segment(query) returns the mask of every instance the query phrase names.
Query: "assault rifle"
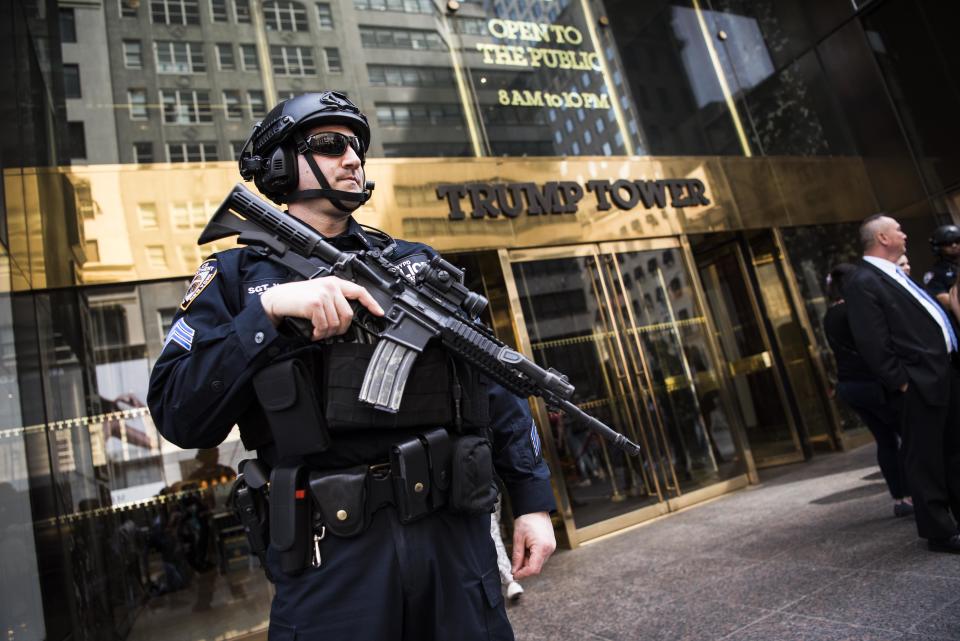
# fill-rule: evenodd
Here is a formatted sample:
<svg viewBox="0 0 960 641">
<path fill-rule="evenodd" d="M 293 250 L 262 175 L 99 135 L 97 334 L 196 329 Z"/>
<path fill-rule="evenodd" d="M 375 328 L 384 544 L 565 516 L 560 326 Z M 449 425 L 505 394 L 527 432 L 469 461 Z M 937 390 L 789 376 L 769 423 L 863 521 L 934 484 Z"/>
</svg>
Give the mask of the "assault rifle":
<svg viewBox="0 0 960 641">
<path fill-rule="evenodd" d="M 382 319 L 373 317 L 355 303 L 354 321 L 379 338 L 362 384 L 359 400 L 387 412 L 398 412 L 406 381 L 416 358 L 431 340 L 438 339 L 443 348 L 476 367 L 519 397 L 539 396 L 548 404 L 581 421 L 630 455 L 638 455 L 641 448 L 626 437 L 580 409 L 570 401 L 575 389 L 564 375 L 552 368 L 544 369 L 498 340 L 490 329 L 476 319 L 488 304 L 487 299 L 463 286 L 463 272 L 437 255 L 416 276 L 415 282 L 410 282 L 377 250 L 349 253 L 340 251 L 309 226 L 263 200 L 242 184 L 237 184 L 217 210 L 199 238 L 199 245 L 236 235 L 238 243 L 261 248 L 271 260 L 283 265 L 305 279 L 336 276 L 363 286 L 386 312 Z M 320 265 L 307 259 L 319 259 Z"/>
</svg>

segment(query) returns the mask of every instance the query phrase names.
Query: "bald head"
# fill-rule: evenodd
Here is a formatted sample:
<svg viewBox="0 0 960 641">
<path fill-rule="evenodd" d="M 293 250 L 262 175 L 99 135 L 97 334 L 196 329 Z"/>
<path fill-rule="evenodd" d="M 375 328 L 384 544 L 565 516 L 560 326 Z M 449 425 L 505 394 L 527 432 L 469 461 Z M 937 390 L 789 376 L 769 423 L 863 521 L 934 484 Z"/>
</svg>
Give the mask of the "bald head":
<svg viewBox="0 0 960 641">
<path fill-rule="evenodd" d="M 906 234 L 902 232 L 899 222 L 884 214 L 876 214 L 865 219 L 859 228 L 859 236 L 864 255 L 877 257 L 896 262 L 906 251 Z"/>
</svg>

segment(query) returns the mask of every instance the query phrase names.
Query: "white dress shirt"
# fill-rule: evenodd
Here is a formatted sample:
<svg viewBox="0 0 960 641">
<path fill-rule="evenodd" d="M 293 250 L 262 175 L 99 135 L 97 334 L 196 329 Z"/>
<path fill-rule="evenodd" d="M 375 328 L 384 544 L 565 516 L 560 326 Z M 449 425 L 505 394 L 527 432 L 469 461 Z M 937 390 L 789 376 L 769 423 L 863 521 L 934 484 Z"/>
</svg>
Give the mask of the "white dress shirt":
<svg viewBox="0 0 960 641">
<path fill-rule="evenodd" d="M 920 286 L 913 283 L 913 285 L 907 282 L 908 277 L 902 272 L 895 263 L 882 258 L 871 256 L 863 256 L 863 259 L 876 267 L 892 278 L 925 308 L 941 329 L 945 342 L 947 353 L 950 353 L 953 349 L 950 332 L 946 325 L 947 320 L 945 314 L 935 301 L 922 295 L 917 291 Z"/>
</svg>

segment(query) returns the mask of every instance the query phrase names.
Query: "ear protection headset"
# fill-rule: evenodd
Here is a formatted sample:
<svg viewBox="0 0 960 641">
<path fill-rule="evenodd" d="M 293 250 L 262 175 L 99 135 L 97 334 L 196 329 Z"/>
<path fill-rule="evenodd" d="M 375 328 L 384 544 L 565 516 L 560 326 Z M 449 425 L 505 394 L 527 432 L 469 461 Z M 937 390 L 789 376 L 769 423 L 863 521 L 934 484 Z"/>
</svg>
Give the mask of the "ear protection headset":
<svg viewBox="0 0 960 641">
<path fill-rule="evenodd" d="M 260 191 L 279 204 L 315 198 L 326 198 L 340 211 L 350 214 L 369 199 L 375 186 L 373 182 L 364 180 L 364 189 L 361 193 L 332 189 L 307 147 L 303 132 L 307 127 L 328 124 L 338 124 L 348 126 L 362 142 L 364 154 L 369 147 L 370 131 L 367 119 L 345 95 L 338 92 L 327 91 L 299 96 L 279 103 L 261 122 L 256 123 L 240 154 L 239 167 L 241 175 L 245 180 L 253 180 Z M 300 153 L 304 156 L 321 189 L 294 191 L 299 183 L 299 168 L 297 157 Z"/>
</svg>

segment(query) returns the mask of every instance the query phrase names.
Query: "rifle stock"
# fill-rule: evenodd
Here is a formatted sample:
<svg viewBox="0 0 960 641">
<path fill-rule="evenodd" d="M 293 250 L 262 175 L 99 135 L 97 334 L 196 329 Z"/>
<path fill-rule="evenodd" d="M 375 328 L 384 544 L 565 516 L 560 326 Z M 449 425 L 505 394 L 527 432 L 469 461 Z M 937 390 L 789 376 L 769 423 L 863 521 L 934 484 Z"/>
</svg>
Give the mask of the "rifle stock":
<svg viewBox="0 0 960 641">
<path fill-rule="evenodd" d="M 237 184 L 217 210 L 199 238 L 200 245 L 237 234 L 239 244 L 255 245 L 267 251 L 267 256 L 306 279 L 332 275 L 352 281 L 366 288 L 385 311 L 383 319 L 375 319 L 359 307 L 353 321 L 380 338 L 365 375 L 359 399 L 383 411 L 398 412 L 406 382 L 416 358 L 430 340 L 438 339 L 444 348 L 478 368 L 518 397 L 538 396 L 569 415 L 585 422 L 587 426 L 630 455 L 639 455 L 640 447 L 625 436 L 584 412 L 570 401 L 575 390 L 565 376 L 553 369 L 544 369 L 498 340 L 489 329 L 474 319 L 486 305 L 486 299 L 462 286 L 462 272 L 439 257 L 433 259 L 428 268 L 418 274 L 416 282 L 407 281 L 378 251 L 347 253 L 340 251 L 309 226 L 264 201 L 242 184 Z M 318 258 L 326 265 L 320 268 L 307 258 Z"/>
</svg>

